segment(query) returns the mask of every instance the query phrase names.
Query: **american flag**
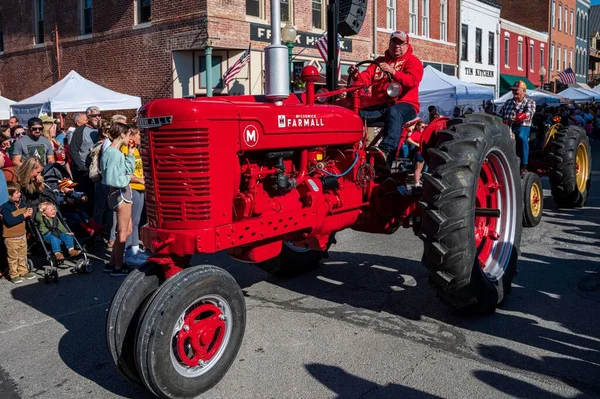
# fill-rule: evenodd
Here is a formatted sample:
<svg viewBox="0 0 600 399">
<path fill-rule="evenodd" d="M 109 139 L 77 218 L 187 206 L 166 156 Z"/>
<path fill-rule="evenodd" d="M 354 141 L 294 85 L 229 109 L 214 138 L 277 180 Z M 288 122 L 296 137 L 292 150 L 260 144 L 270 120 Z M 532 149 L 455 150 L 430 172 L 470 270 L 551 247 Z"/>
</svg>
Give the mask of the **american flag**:
<svg viewBox="0 0 600 399">
<path fill-rule="evenodd" d="M 328 57 L 328 45 L 327 32 L 325 32 L 317 42 L 316 45 L 319 52 L 325 63 L 327 63 Z M 341 68 L 340 67 L 341 63 L 340 54 L 340 37 L 338 34 L 337 47 L 337 60 L 338 62 L 337 67 L 338 75 L 338 79 L 340 79 Z"/>
<path fill-rule="evenodd" d="M 574 71 L 569 67 L 562 72 L 558 73 L 560 79 L 563 83 L 564 84 L 574 84 L 576 83 L 576 79 Z"/>
<path fill-rule="evenodd" d="M 232 82 L 234 78 L 243 68 L 248 63 L 250 59 L 251 49 L 249 44 L 248 50 L 247 48 L 242 55 L 224 74 L 222 79 L 225 85 L 228 86 Z"/>
</svg>

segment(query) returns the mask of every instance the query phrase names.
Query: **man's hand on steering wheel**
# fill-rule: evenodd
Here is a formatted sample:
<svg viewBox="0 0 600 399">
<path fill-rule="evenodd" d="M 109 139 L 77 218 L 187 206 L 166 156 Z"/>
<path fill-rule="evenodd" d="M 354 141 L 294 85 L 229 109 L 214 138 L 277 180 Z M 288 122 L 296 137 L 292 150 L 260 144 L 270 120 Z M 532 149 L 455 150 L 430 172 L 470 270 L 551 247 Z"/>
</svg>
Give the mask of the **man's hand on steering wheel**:
<svg viewBox="0 0 600 399">
<path fill-rule="evenodd" d="M 396 71 L 393 67 L 388 64 L 384 62 L 382 62 L 378 64 L 380 69 L 384 72 L 393 75 Z"/>
</svg>

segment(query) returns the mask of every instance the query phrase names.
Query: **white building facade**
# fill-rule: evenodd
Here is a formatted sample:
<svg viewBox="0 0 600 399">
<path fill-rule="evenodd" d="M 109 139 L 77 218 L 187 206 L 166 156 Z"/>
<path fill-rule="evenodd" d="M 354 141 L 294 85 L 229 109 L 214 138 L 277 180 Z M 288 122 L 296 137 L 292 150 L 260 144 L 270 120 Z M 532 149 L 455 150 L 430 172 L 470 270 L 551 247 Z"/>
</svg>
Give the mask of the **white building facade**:
<svg viewBox="0 0 600 399">
<path fill-rule="evenodd" d="M 490 0 L 462 0 L 461 4 L 460 17 L 460 39 L 458 76 L 462 81 L 493 87 L 497 97 L 499 81 L 499 41 L 500 25 L 499 27 L 501 5 Z"/>
</svg>

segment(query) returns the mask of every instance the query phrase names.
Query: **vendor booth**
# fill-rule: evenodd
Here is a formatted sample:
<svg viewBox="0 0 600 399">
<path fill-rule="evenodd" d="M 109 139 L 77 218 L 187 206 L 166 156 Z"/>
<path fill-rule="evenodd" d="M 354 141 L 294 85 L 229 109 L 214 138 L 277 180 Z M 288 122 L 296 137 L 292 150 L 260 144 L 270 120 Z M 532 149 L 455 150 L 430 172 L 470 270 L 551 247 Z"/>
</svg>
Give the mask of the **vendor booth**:
<svg viewBox="0 0 600 399">
<path fill-rule="evenodd" d="M 554 104 L 557 105 L 568 102 L 568 99 L 552 93 L 537 89 L 526 90 L 526 96 L 534 101 L 538 105 L 550 105 Z M 499 98 L 493 101 L 497 107 L 501 107 L 505 103 L 513 98 L 512 90 Z"/>
<path fill-rule="evenodd" d="M 75 71 L 71 71 L 61 80 L 52 86 L 33 96 L 10 106 L 12 113 L 25 121 L 32 117 L 36 117 L 43 113 L 77 112 L 84 111 L 91 106 L 97 106 L 101 111 L 136 109 L 141 107 L 141 97 L 132 96 L 113 91 L 103 87 L 84 78 Z"/>
<path fill-rule="evenodd" d="M 0 120 L 7 120 L 9 119 L 11 115 L 10 110 L 10 106 L 16 102 L 11 100 L 10 100 L 4 97 L 0 96 Z"/>
<path fill-rule="evenodd" d="M 452 115 L 453 109 L 457 106 L 464 110 L 470 107 L 473 112 L 483 111 L 483 107 L 486 101 L 494 99 L 494 89 L 491 87 L 464 82 L 453 76 L 448 75 L 428 65 L 424 70 L 423 78 L 419 87 L 419 98 L 421 109 L 419 116 L 423 118 L 428 113 L 427 108 L 431 105 L 435 105 L 439 113 L 447 116 Z"/>
<path fill-rule="evenodd" d="M 588 90 L 581 88 L 569 87 L 558 94 L 578 103 L 585 102 L 591 102 L 600 101 L 600 93 L 596 92 L 592 90 Z"/>
</svg>

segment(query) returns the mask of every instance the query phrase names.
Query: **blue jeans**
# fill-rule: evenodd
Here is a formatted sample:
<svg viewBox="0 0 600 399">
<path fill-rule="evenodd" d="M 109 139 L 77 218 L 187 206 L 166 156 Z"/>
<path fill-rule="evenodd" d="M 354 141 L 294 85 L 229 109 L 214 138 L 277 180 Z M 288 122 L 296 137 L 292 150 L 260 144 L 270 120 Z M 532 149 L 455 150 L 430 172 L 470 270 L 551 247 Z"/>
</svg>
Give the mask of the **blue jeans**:
<svg viewBox="0 0 600 399">
<path fill-rule="evenodd" d="M 385 124 L 383 128 L 382 142 L 379 144 L 379 148 L 395 156 L 397 151 L 404 123 L 414 119 L 417 115 L 415 110 L 410 104 L 404 103 L 399 103 L 392 106 L 375 110 L 363 110 L 359 111 L 360 116 L 368 123 L 379 122 L 383 121 Z"/>
<path fill-rule="evenodd" d="M 61 233 L 60 238 L 56 236 L 51 233 L 47 233 L 44 237 L 44 240 L 49 243 L 50 243 L 53 253 L 62 252 L 61 243 L 64 243 L 67 249 L 71 249 L 74 248 L 74 240 L 73 236 L 65 233 Z"/>
<path fill-rule="evenodd" d="M 529 149 L 530 126 L 521 126 L 514 132 L 517 146 L 517 153 L 521 159 L 521 165 L 528 165 Z"/>
</svg>

